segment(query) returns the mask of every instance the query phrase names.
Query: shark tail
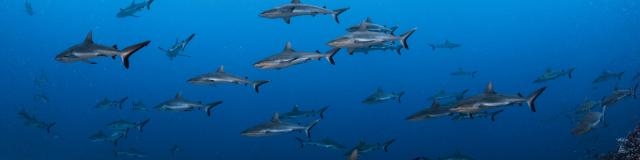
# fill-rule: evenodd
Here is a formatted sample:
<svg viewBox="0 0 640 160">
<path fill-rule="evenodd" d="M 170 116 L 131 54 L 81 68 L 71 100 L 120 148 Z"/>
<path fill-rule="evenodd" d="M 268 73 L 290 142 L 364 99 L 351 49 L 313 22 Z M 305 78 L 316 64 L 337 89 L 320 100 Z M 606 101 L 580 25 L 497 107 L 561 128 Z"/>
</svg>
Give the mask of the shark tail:
<svg viewBox="0 0 640 160">
<path fill-rule="evenodd" d="M 535 102 L 538 97 L 546 90 L 546 87 L 543 87 L 533 92 L 529 97 L 527 101 L 527 103 L 532 112 L 536 112 Z"/>
<path fill-rule="evenodd" d="M 395 94 L 397 98 L 398 103 L 401 103 L 401 99 L 405 93 L 404 91 L 400 92 Z"/>
<path fill-rule="evenodd" d="M 148 118 L 138 123 L 137 127 L 138 131 L 143 132 L 143 128 L 149 123 L 150 119 L 151 118 Z"/>
<path fill-rule="evenodd" d="M 300 146 L 300 150 L 301 149 L 305 146 L 304 145 L 305 140 L 301 138 L 297 137 L 294 138 L 299 142 Z"/>
<path fill-rule="evenodd" d="M 328 110 L 329 106 L 326 106 L 322 108 L 318 111 L 319 113 L 320 118 L 323 119 L 324 117 L 324 112 L 326 112 Z"/>
<path fill-rule="evenodd" d="M 319 123 L 320 119 L 319 119 L 317 120 L 316 120 L 309 124 L 309 126 L 307 126 L 304 130 L 304 131 L 308 138 L 311 138 L 311 129 L 312 129 Z"/>
<path fill-rule="evenodd" d="M 351 8 L 346 7 L 348 8 L 343 8 L 334 10 L 332 15 L 334 19 L 337 23 L 340 23 L 339 19 L 339 15 L 350 9 Z"/>
<path fill-rule="evenodd" d="M 435 44 L 429 44 L 429 46 L 433 49 L 431 50 L 435 51 L 437 47 L 436 46 Z"/>
<path fill-rule="evenodd" d="M 259 93 L 260 89 L 259 91 L 259 87 L 271 81 L 267 80 L 257 80 L 252 82 L 252 88 L 256 91 L 254 92 Z"/>
<path fill-rule="evenodd" d="M 386 152 L 388 152 L 390 144 L 391 145 L 394 141 L 395 143 L 395 139 L 392 139 L 384 143 L 383 144 L 383 150 Z"/>
<path fill-rule="evenodd" d="M 123 138 L 126 139 L 128 138 L 128 134 L 130 129 L 128 128 L 127 128 L 124 133 Z"/>
<path fill-rule="evenodd" d="M 335 65 L 335 62 L 333 58 L 336 54 L 341 48 L 336 48 L 332 49 L 326 53 L 326 57 L 325 57 L 328 62 L 333 65 Z"/>
<path fill-rule="evenodd" d="M 463 90 L 460 94 L 456 96 L 456 100 L 462 100 L 463 99 L 465 94 L 468 93 L 469 89 L 464 89 L 466 90 Z"/>
<path fill-rule="evenodd" d="M 640 83 L 637 83 L 632 90 L 632 97 L 635 99 L 637 99 L 637 92 L 640 85 Z"/>
<path fill-rule="evenodd" d="M 399 40 L 404 48 L 406 49 L 410 49 L 409 48 L 407 41 L 410 36 L 417 30 L 417 28 L 413 28 L 413 29 L 399 36 Z"/>
<path fill-rule="evenodd" d="M 617 75 L 618 80 L 622 80 L 622 78 L 625 72 L 622 72 Z"/>
<path fill-rule="evenodd" d="M 505 110 L 499 110 L 495 112 L 492 112 L 491 115 L 491 121 L 494 122 L 495 122 L 495 117 L 499 114 L 503 112 Z"/>
<path fill-rule="evenodd" d="M 573 75 L 574 70 L 575 72 L 575 67 L 573 67 L 569 69 L 568 70 L 567 72 L 569 73 L 567 74 L 569 79 L 572 79 Z"/>
<path fill-rule="evenodd" d="M 53 122 L 51 123 L 50 123 L 46 125 L 46 129 L 47 133 L 51 133 L 52 126 L 53 128 L 56 124 L 57 123 Z"/>
<path fill-rule="evenodd" d="M 124 66 L 127 70 L 129 67 L 129 57 L 142 48 L 146 46 L 151 42 L 149 41 L 145 41 L 128 47 L 123 50 L 120 55 Z"/>
<path fill-rule="evenodd" d="M 149 11 L 150 9 L 150 7 L 152 3 L 154 0 L 150 0 L 147 2 L 147 6 L 146 6 Z"/>
<path fill-rule="evenodd" d="M 398 55 L 402 55 L 401 51 L 402 47 L 398 47 L 396 50 L 396 51 Z"/>
<path fill-rule="evenodd" d="M 118 100 L 118 105 L 119 109 L 122 109 L 124 104 L 128 99 L 128 97 L 126 97 L 122 98 L 119 102 Z"/>
<path fill-rule="evenodd" d="M 209 116 L 210 118 L 211 114 L 211 110 L 217 106 L 223 103 L 223 101 L 215 101 L 215 102 L 208 104 L 205 106 L 205 111 L 208 117 Z"/>
</svg>

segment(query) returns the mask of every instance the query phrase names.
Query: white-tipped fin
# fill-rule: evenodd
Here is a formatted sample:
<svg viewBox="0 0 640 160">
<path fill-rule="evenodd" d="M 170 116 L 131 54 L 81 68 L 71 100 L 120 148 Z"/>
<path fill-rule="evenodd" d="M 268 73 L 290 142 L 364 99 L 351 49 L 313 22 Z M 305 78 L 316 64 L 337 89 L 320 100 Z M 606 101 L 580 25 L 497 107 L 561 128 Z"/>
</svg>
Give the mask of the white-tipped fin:
<svg viewBox="0 0 640 160">
<path fill-rule="evenodd" d="M 94 43 L 92 39 L 92 31 L 89 31 L 84 40 L 84 43 L 88 44 L 92 44 Z"/>
<path fill-rule="evenodd" d="M 215 71 L 218 73 L 224 73 L 225 71 L 224 70 L 224 66 L 222 65 Z"/>
<path fill-rule="evenodd" d="M 285 46 L 283 50 L 283 52 L 294 52 L 296 51 L 292 49 L 292 45 L 290 41 L 288 41 Z"/>
<path fill-rule="evenodd" d="M 491 95 L 496 94 L 495 89 L 494 91 L 493 83 L 490 81 L 487 85 L 485 89 L 484 94 L 486 94 Z"/>
<path fill-rule="evenodd" d="M 280 123 L 281 122 L 279 118 L 279 113 L 277 112 L 275 113 L 274 113 L 272 118 L 271 121 L 271 122 L 276 123 Z"/>
</svg>

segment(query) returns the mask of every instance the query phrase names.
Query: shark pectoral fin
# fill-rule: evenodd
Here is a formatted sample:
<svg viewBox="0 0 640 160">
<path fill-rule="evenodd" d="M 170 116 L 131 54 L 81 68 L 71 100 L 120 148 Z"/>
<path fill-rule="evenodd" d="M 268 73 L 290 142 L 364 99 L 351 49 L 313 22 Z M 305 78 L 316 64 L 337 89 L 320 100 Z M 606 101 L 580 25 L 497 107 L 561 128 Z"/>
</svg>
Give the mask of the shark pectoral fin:
<svg viewBox="0 0 640 160">
<path fill-rule="evenodd" d="M 89 64 L 96 64 L 98 63 L 87 60 L 82 60 L 82 62 Z"/>
<path fill-rule="evenodd" d="M 286 24 L 290 24 L 291 20 L 291 17 L 284 17 L 283 20 L 284 20 Z"/>
<path fill-rule="evenodd" d="M 355 50 L 355 48 L 348 48 L 348 50 L 347 50 L 350 55 L 354 55 L 353 54 Z"/>
</svg>

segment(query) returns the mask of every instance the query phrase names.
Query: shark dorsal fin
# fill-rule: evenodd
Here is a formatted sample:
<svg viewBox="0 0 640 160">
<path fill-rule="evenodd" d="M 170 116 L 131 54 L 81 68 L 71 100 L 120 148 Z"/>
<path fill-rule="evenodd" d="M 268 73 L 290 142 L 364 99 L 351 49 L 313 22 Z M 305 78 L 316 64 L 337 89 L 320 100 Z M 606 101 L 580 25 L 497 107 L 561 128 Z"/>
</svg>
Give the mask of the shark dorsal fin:
<svg viewBox="0 0 640 160">
<path fill-rule="evenodd" d="M 441 90 L 437 93 L 439 94 L 443 95 L 441 94 L 446 94 L 446 91 L 445 90 Z"/>
<path fill-rule="evenodd" d="M 366 17 L 368 18 L 364 21 L 368 23 L 373 23 L 372 20 L 372 18 L 370 17 Z"/>
<path fill-rule="evenodd" d="M 290 41 L 288 42 L 287 42 L 283 50 L 283 52 L 296 52 L 292 49 L 292 45 Z"/>
<path fill-rule="evenodd" d="M 494 91 L 493 83 L 490 81 L 487 85 L 485 89 L 484 94 L 486 94 L 491 95 L 496 94 L 495 89 Z"/>
<path fill-rule="evenodd" d="M 276 123 L 280 123 L 281 122 L 279 118 L 279 113 L 277 112 L 275 113 L 274 113 L 272 118 L 271 121 L 271 122 Z"/>
<path fill-rule="evenodd" d="M 364 21 L 359 24 L 358 31 L 367 31 L 367 25 L 365 24 L 367 24 L 366 20 Z"/>
<path fill-rule="evenodd" d="M 551 73 L 552 71 L 552 69 L 550 68 L 548 68 L 544 71 L 547 73 Z"/>
<path fill-rule="evenodd" d="M 384 93 L 384 90 L 380 87 L 379 86 L 376 90 L 376 93 L 381 94 L 379 93 Z"/>
<path fill-rule="evenodd" d="M 92 31 L 89 31 L 84 40 L 84 43 L 87 44 L 92 44 L 94 43 L 92 39 Z"/>
<path fill-rule="evenodd" d="M 177 92 L 175 96 L 176 101 L 177 100 L 182 99 L 182 95 L 181 92 Z"/>
<path fill-rule="evenodd" d="M 434 99 L 432 103 L 431 109 L 432 108 L 436 109 L 440 108 L 440 104 L 438 100 L 436 99 Z"/>
<path fill-rule="evenodd" d="M 298 112 L 299 110 L 299 105 L 296 104 L 296 106 L 295 104 L 292 110 L 292 112 Z"/>
<path fill-rule="evenodd" d="M 218 73 L 224 73 L 225 71 L 224 70 L 224 66 L 222 65 L 215 71 Z"/>
<path fill-rule="evenodd" d="M 291 3 L 294 4 L 299 4 L 302 2 L 299 0 L 292 0 Z"/>
</svg>

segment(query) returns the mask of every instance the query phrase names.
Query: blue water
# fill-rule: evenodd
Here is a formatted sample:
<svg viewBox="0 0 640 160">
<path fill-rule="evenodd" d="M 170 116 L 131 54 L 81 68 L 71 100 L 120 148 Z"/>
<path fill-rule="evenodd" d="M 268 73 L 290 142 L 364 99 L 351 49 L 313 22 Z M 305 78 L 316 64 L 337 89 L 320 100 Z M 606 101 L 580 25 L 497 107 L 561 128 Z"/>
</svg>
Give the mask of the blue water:
<svg viewBox="0 0 640 160">
<path fill-rule="evenodd" d="M 484 0 L 406 0 L 402 1 L 382 0 L 323 1 L 307 0 L 302 2 L 331 8 L 352 7 L 340 17 L 342 23 L 336 24 L 330 16 L 295 17 L 289 25 L 280 20 L 265 19 L 257 16 L 261 11 L 289 2 L 285 0 L 272 1 L 254 0 L 228 1 L 198 0 L 194 1 L 156 0 L 150 10 L 137 13 L 140 17 L 116 18 L 117 10 L 130 4 L 130 0 L 74 1 L 32 0 L 35 16 L 25 14 L 23 1 L 0 0 L 0 67 L 2 95 L 0 101 L 0 159 L 123 159 L 113 156 L 113 149 L 135 148 L 149 154 L 149 159 L 344 159 L 342 151 L 310 147 L 300 149 L 293 137 L 305 135 L 297 133 L 268 137 L 244 137 L 239 134 L 244 129 L 269 120 L 273 112 L 287 112 L 297 103 L 305 110 L 330 105 L 325 117 L 312 132 L 313 139 L 329 137 L 351 148 L 361 140 L 372 143 L 397 139 L 388 152 L 376 151 L 362 155 L 361 159 L 410 159 L 420 156 L 436 157 L 448 155 L 458 150 L 477 159 L 589 159 L 588 149 L 598 154 L 616 150 L 615 138 L 624 136 L 640 119 L 637 100 L 627 99 L 607 111 L 608 126 L 598 128 L 584 136 L 573 136 L 570 132 L 573 125 L 563 118 L 549 118 L 577 105 L 586 98 L 597 100 L 611 93 L 616 85 L 625 89 L 635 83 L 630 79 L 640 68 L 640 2 L 633 0 L 604 1 L 598 0 Z M 323 61 L 304 64 L 281 70 L 260 70 L 250 66 L 256 61 L 281 51 L 287 41 L 292 41 L 294 49 L 302 51 L 329 50 L 325 43 L 347 32 L 343 29 L 360 22 L 370 15 L 376 23 L 400 26 L 398 34 L 417 26 L 418 30 L 409 40 L 410 49 L 399 56 L 392 52 L 379 52 L 349 56 L 343 50 L 335 57 L 336 65 L 332 66 Z M 454 121 L 444 118 L 415 122 L 405 121 L 405 117 L 431 104 L 426 98 L 440 90 L 457 91 L 468 88 L 471 95 L 481 93 L 487 81 L 493 81 L 498 92 L 513 94 L 520 92 L 526 95 L 539 87 L 547 86 L 548 90 L 537 100 L 538 112 L 533 113 L 524 107 L 509 107 L 493 122 L 488 120 Z M 100 44 L 126 46 L 145 40 L 152 40 L 151 44 L 131 57 L 131 69 L 125 70 L 117 59 L 99 58 L 94 66 L 84 63 L 58 63 L 53 57 L 71 46 L 81 42 L 88 31 L 94 31 L 94 41 Z M 201 112 L 132 112 L 128 101 L 125 109 L 96 110 L 93 106 L 105 96 L 113 99 L 128 96 L 130 101 L 142 100 L 149 108 L 171 98 L 179 91 L 190 99 L 206 102 L 224 100 L 223 104 L 213 111 L 213 117 L 207 117 Z M 222 64 L 228 72 L 254 79 L 271 79 L 258 95 L 248 87 L 231 85 L 211 86 L 196 86 L 185 83 L 188 78 L 212 71 Z M 133 132 L 115 148 L 112 144 L 91 142 L 86 138 L 117 118 L 138 121 L 148 117 L 151 121 L 143 133 Z M 403 103 L 386 103 L 378 105 L 365 105 L 360 102 L 379 87 L 392 91 L 406 91 Z M 184 52 L 192 57 L 179 57 L 171 61 L 156 47 L 170 47 L 177 37 L 184 38 L 192 33 L 198 34 Z M 25 126 L 16 113 L 21 110 L 36 114 L 40 120 L 57 122 L 50 135 L 41 129 Z M 562 78 L 542 84 L 530 83 L 548 68 L 562 69 L 577 67 L 572 79 Z M 623 81 L 614 80 L 599 84 L 590 82 L 604 70 L 626 71 Z M 461 43 L 463 47 L 452 50 L 443 49 L 433 52 L 427 43 L 440 43 L 446 40 Z M 458 67 L 480 71 L 475 78 L 450 76 Z M 51 83 L 39 89 L 32 80 L 44 71 Z M 52 101 L 43 103 L 33 100 L 33 94 L 45 92 Z M 172 156 L 169 148 L 177 143 L 183 150 Z"/>
</svg>

